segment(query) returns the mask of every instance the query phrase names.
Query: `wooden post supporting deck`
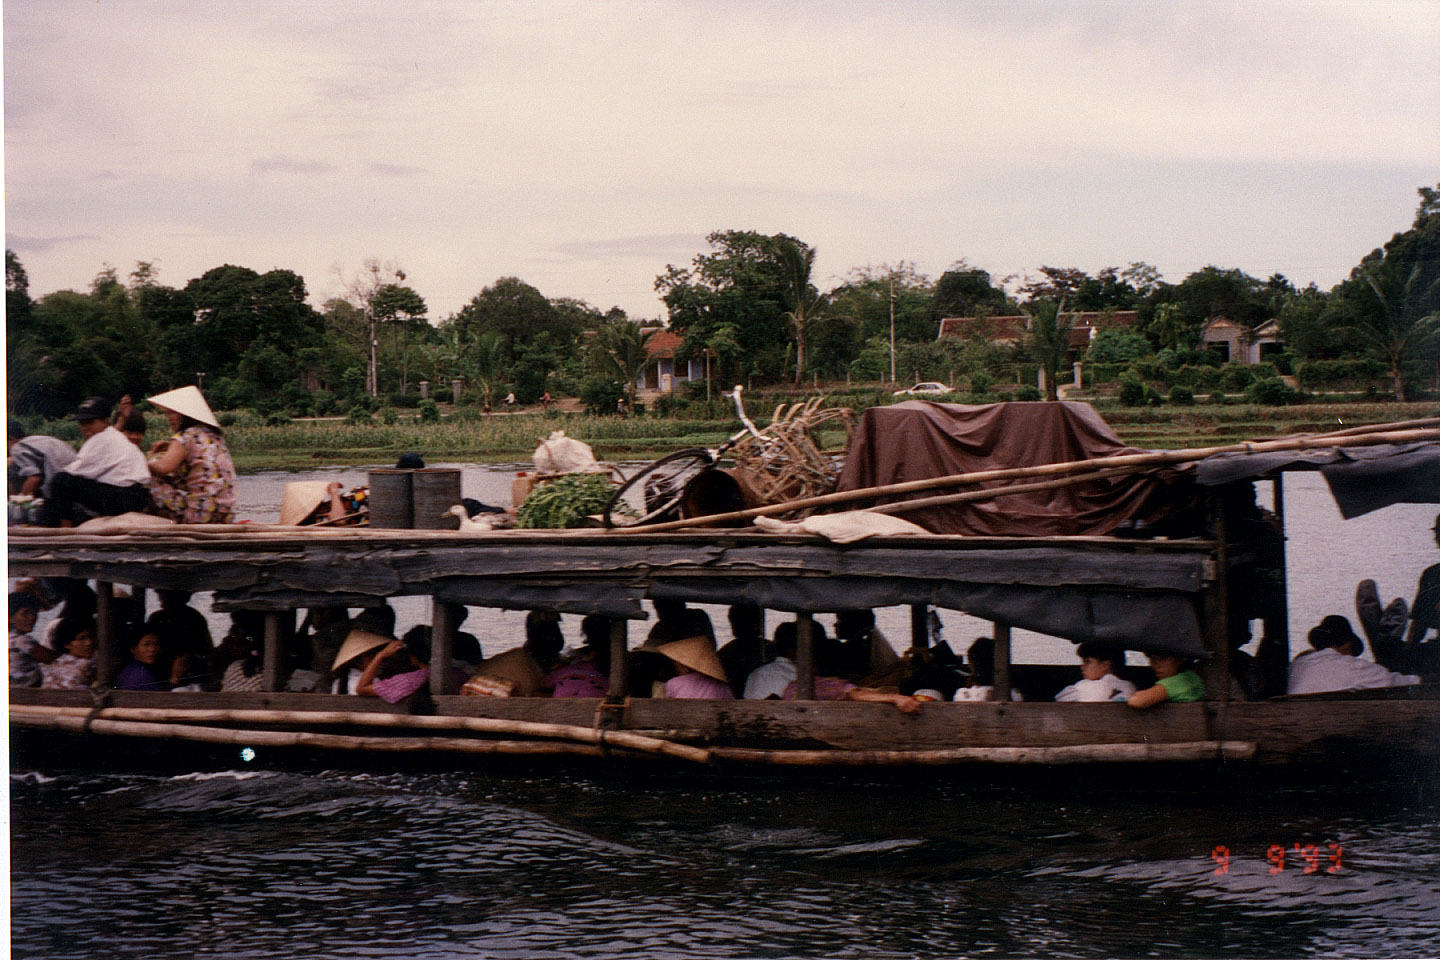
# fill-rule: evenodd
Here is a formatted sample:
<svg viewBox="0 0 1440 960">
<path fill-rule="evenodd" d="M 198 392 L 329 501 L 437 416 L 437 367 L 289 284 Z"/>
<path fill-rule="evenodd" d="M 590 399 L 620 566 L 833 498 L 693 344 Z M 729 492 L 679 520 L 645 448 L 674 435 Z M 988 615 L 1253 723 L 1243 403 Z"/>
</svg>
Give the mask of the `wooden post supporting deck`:
<svg viewBox="0 0 1440 960">
<path fill-rule="evenodd" d="M 1207 701 L 1227 701 L 1231 695 L 1229 616 L 1229 552 L 1227 540 L 1229 533 L 1223 496 L 1215 496 L 1213 515 L 1215 549 L 1216 579 L 1203 594 L 1203 618 L 1208 657 L 1196 669 L 1204 683 Z"/>
<path fill-rule="evenodd" d="M 812 613 L 804 612 L 797 615 L 797 687 L 796 700 L 813 700 L 815 696 L 814 620 Z"/>
<path fill-rule="evenodd" d="M 623 700 L 628 692 L 628 621 L 623 618 L 617 617 L 611 621 L 610 638 L 610 663 L 608 696 L 613 700 Z"/>
<path fill-rule="evenodd" d="M 998 620 L 994 624 L 994 670 L 993 685 L 990 700 L 1002 702 L 1009 702 L 1011 698 L 1012 683 L 1011 672 L 1011 628 L 1009 624 Z"/>
<path fill-rule="evenodd" d="M 283 657 L 280 614 L 276 612 L 265 612 L 264 618 L 263 678 L 262 683 L 263 689 L 268 692 L 280 691 L 283 677 Z"/>
<path fill-rule="evenodd" d="M 930 646 L 929 627 L 929 606 L 925 604 L 912 604 L 910 608 L 911 636 L 911 646 L 918 649 L 926 649 Z"/>
<path fill-rule="evenodd" d="M 113 614 L 113 583 L 106 581 L 96 581 L 95 588 L 97 604 L 96 609 L 96 649 L 95 653 L 97 685 L 101 687 L 113 687 L 119 667 L 120 659 Z"/>
<path fill-rule="evenodd" d="M 458 620 L 456 605 L 432 597 L 431 655 L 429 681 L 431 695 L 440 696 L 447 694 L 447 683 L 451 670 L 453 642 Z"/>
<path fill-rule="evenodd" d="M 1267 697 L 1286 694 L 1290 654 L 1288 623 L 1288 560 L 1286 551 L 1283 473 L 1277 473 L 1272 480 L 1274 512 L 1280 525 L 1279 568 L 1280 585 L 1275 601 L 1276 608 L 1270 617 L 1264 619 L 1262 639 L 1258 652 L 1262 674 L 1265 680 Z"/>
</svg>

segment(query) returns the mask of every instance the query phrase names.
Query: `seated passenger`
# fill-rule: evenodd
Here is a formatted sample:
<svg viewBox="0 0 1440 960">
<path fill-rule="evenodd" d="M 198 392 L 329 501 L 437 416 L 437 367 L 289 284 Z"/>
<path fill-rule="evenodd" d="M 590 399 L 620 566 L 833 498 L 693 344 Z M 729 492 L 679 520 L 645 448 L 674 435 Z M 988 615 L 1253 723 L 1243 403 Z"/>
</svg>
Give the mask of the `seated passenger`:
<svg viewBox="0 0 1440 960">
<path fill-rule="evenodd" d="M 376 696 L 390 703 L 398 703 L 428 685 L 430 677 L 430 646 L 427 626 L 418 625 L 407 632 L 403 640 L 390 640 L 364 667 L 356 684 L 356 693 L 362 696 Z M 447 695 L 457 695 L 466 678 L 453 664 L 443 692 Z"/>
<path fill-rule="evenodd" d="M 1440 669 L 1440 638 L 1431 635 L 1440 630 L 1440 563 L 1424 569 L 1419 580 L 1414 600 L 1410 607 L 1410 627 L 1407 633 L 1403 653 L 1398 662 L 1406 669 L 1413 669 L 1421 673 L 1431 673 Z M 1436 543 L 1440 547 L 1440 516 L 1437 516 L 1434 528 Z"/>
<path fill-rule="evenodd" d="M 581 629 L 586 642 L 573 657 L 553 670 L 545 677 L 544 686 L 553 691 L 554 698 L 599 698 L 607 695 L 609 687 L 610 645 L 611 618 L 601 615 L 590 615 L 583 619 Z"/>
<path fill-rule="evenodd" d="M 874 611 L 867 609 L 837 611 L 835 619 L 835 636 L 842 648 L 845 675 L 860 677 L 884 671 L 897 664 L 900 659 L 886 637 L 875 625 Z"/>
<path fill-rule="evenodd" d="M 506 681 L 513 685 L 510 696 L 519 697 L 546 696 L 545 677 L 553 668 L 564 645 L 558 614 L 540 611 L 529 611 L 526 620 L 526 641 L 522 647 L 506 651 L 484 660 L 474 674 Z"/>
<path fill-rule="evenodd" d="M 228 663 L 221 676 L 220 692 L 261 692 L 264 686 L 263 665 L 263 642 L 258 638 L 247 637 L 244 646 L 244 654 Z M 235 637 L 227 636 L 226 641 L 227 646 L 236 647 Z"/>
<path fill-rule="evenodd" d="M 170 684 L 158 673 L 158 666 L 162 656 L 162 645 L 158 636 L 152 632 L 143 632 L 130 649 L 131 659 L 118 673 L 115 682 L 116 690 L 165 691 L 170 689 Z"/>
<path fill-rule="evenodd" d="M 94 621 L 62 618 L 54 634 L 54 648 L 61 652 L 53 663 L 41 665 L 43 680 L 42 687 L 49 689 L 88 689 L 96 680 L 93 656 L 95 648 Z"/>
<path fill-rule="evenodd" d="M 162 663 L 169 662 L 183 684 L 200 689 L 219 689 L 222 676 L 213 674 L 214 646 L 205 617 L 188 604 L 192 594 L 187 591 L 158 590 L 160 608 L 145 621 L 146 631 L 155 633 L 162 642 Z"/>
<path fill-rule="evenodd" d="M 665 683 L 665 697 L 671 699 L 734 700 L 734 694 L 719 658 L 712 639 L 703 635 L 690 637 L 664 644 L 656 648 L 655 652 L 674 662 L 677 675 Z"/>
<path fill-rule="evenodd" d="M 1190 667 L 1189 661 L 1175 655 L 1163 653 L 1147 653 L 1149 664 L 1158 679 L 1154 686 L 1132 693 L 1126 702 L 1133 708 L 1144 709 L 1156 706 L 1166 702 L 1198 702 L 1203 700 L 1205 693 L 1203 681 Z"/>
<path fill-rule="evenodd" d="M 1360 656 L 1364 649 L 1364 642 L 1354 633 L 1346 617 L 1331 614 L 1309 632 L 1308 638 L 1313 650 L 1302 652 L 1291 663 L 1287 692 L 1292 695 L 1410 685 L 1421 682 L 1418 676 L 1395 673 Z"/>
<path fill-rule="evenodd" d="M 994 639 L 989 637 L 979 637 L 971 645 L 967 652 L 970 674 L 966 684 L 956 689 L 952 699 L 957 702 L 976 701 L 988 701 L 992 698 L 994 682 Z M 1012 687 L 1010 695 L 1011 701 L 1020 702 L 1024 700 L 1023 693 Z"/>
<path fill-rule="evenodd" d="M 220 424 L 197 386 L 185 386 L 148 398 L 149 402 L 162 410 L 173 433 L 171 437 L 153 445 L 147 467 L 151 475 L 150 490 L 153 511 L 176 522 L 188 524 L 230 523 L 233 519 L 236 474 Z"/>
<path fill-rule="evenodd" d="M 657 617 L 657 621 L 649 632 L 644 645 L 646 649 L 653 649 L 659 645 L 697 635 L 708 635 L 713 641 L 715 634 L 708 614 L 701 610 L 693 610 L 687 607 L 685 601 L 661 600 L 653 601 Z"/>
<path fill-rule="evenodd" d="M 41 606 L 39 600 L 30 593 L 12 592 L 9 597 L 9 685 L 13 687 L 40 687 L 43 679 L 40 664 L 54 662 L 54 653 L 32 636 Z"/>
<path fill-rule="evenodd" d="M 772 661 L 752 671 L 745 681 L 743 691 L 745 699 L 782 699 L 787 686 L 796 679 L 797 669 L 794 660 L 797 644 L 797 629 L 795 621 L 788 621 L 777 626 L 770 646 L 775 655 Z"/>
<path fill-rule="evenodd" d="M 53 477 L 47 505 L 59 523 L 78 524 L 97 516 L 112 516 L 144 510 L 150 502 L 150 493 L 147 487 L 151 474 L 144 454 L 119 431 L 109 425 L 110 404 L 101 398 L 93 397 L 81 403 L 70 419 L 77 422 L 84 441 L 77 456 Z"/>
<path fill-rule="evenodd" d="M 764 610 L 756 605 L 748 602 L 734 604 L 729 608 L 728 617 L 733 639 L 718 650 L 718 655 L 737 697 L 742 696 L 745 682 L 751 673 L 764 664 Z"/>
<path fill-rule="evenodd" d="M 1134 684 L 1113 674 L 1113 667 L 1116 662 L 1124 663 L 1124 651 L 1094 642 L 1085 642 L 1078 645 L 1077 652 L 1081 659 L 1081 680 L 1062 689 L 1055 697 L 1056 702 L 1091 702 L 1126 701 L 1136 690 Z"/>
<path fill-rule="evenodd" d="M 334 678 L 332 692 L 337 694 L 354 695 L 358 693 L 358 679 L 380 650 L 395 639 L 360 629 L 351 629 L 331 665 L 330 673 Z"/>
</svg>

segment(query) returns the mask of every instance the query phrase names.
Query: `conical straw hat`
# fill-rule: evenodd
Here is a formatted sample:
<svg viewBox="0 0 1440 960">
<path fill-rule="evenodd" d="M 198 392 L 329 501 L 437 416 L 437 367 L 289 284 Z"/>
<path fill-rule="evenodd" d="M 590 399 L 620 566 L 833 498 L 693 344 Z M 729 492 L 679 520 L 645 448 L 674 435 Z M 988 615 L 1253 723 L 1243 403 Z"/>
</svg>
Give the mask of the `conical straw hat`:
<svg viewBox="0 0 1440 960">
<path fill-rule="evenodd" d="M 196 386 L 186 386 L 147 398 L 148 402 L 164 409 L 173 411 L 216 428 L 220 426 L 217 419 L 209 407 L 201 391 Z"/>
<path fill-rule="evenodd" d="M 286 483 L 280 513 L 279 523 L 283 525 L 297 525 L 312 513 L 315 508 L 329 499 L 329 483 L 325 481 L 298 481 Z"/>
<path fill-rule="evenodd" d="M 355 658 L 365 653 L 383 646 L 391 642 L 391 638 L 383 636 L 363 630 L 356 629 L 349 632 L 330 669 L 334 671 Z"/>
<path fill-rule="evenodd" d="M 659 646 L 654 651 L 678 663 L 722 682 L 729 682 L 712 640 L 705 636 L 693 636 Z"/>
</svg>

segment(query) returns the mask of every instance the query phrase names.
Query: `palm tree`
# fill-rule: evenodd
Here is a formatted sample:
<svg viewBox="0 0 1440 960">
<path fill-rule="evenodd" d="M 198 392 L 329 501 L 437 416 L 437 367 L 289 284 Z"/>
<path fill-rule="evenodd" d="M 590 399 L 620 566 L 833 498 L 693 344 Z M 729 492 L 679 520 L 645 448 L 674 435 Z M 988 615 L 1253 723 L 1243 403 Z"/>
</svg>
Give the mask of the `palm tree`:
<svg viewBox="0 0 1440 960">
<path fill-rule="evenodd" d="M 630 320 L 617 320 L 600 327 L 592 341 L 591 355 L 598 369 L 616 379 L 624 386 L 630 410 L 635 410 L 636 394 L 636 385 L 650 358 L 644 346 L 651 333 L 642 331 L 638 323 Z"/>
<path fill-rule="evenodd" d="M 828 295 L 822 295 L 811 283 L 811 274 L 816 253 L 814 248 L 804 247 L 795 240 L 787 238 L 778 246 L 778 254 L 783 273 L 784 285 L 785 318 L 791 325 L 795 341 L 795 384 L 800 384 L 804 373 L 807 336 L 816 325 L 823 321 L 828 303 Z"/>
<path fill-rule="evenodd" d="M 1407 360 L 1433 336 L 1440 325 L 1440 310 L 1435 309 L 1440 276 L 1426 284 L 1421 264 L 1402 265 L 1400 270 L 1385 270 L 1390 261 L 1363 270 L 1360 275 L 1378 305 L 1378 310 L 1360 310 L 1354 329 L 1389 365 L 1397 402 L 1406 402 L 1404 368 Z"/>
<path fill-rule="evenodd" d="M 505 357 L 505 337 L 497 331 L 488 331 L 475 336 L 465 347 L 463 368 L 480 390 L 485 410 L 490 411 L 503 366 Z"/>
<path fill-rule="evenodd" d="M 1068 350 L 1068 337 L 1073 322 L 1064 314 L 1064 299 L 1059 304 L 1046 300 L 1038 301 L 1029 313 L 1031 320 L 1030 342 L 1040 367 L 1045 376 L 1045 400 L 1052 401 L 1058 400 L 1058 376 Z"/>
</svg>

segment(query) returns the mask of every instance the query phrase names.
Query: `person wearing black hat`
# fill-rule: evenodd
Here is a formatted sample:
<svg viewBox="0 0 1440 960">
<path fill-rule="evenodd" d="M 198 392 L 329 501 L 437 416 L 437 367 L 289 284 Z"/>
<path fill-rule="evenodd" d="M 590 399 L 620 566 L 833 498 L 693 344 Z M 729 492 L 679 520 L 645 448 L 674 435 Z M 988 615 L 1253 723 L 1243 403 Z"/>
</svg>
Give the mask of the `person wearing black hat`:
<svg viewBox="0 0 1440 960">
<path fill-rule="evenodd" d="M 1348 620 L 1343 616 L 1329 615 L 1310 631 L 1308 637 L 1313 650 L 1301 652 L 1291 663 L 1287 693 L 1291 695 L 1377 688 L 1416 684 L 1421 681 L 1418 676 L 1395 673 L 1361 656 L 1365 649 L 1363 640 L 1355 634 Z"/>
<path fill-rule="evenodd" d="M 49 498 L 52 491 L 52 482 L 55 476 L 75 459 L 76 453 L 71 445 L 57 438 L 43 435 L 28 435 L 23 426 L 13 420 L 7 420 L 8 487 L 10 495 L 21 494 Z"/>
<path fill-rule="evenodd" d="M 80 404 L 70 419 L 77 422 L 85 441 L 76 457 L 53 480 L 49 505 L 62 523 L 80 523 L 97 516 L 111 516 L 144 510 L 151 499 L 146 485 L 151 475 L 144 454 L 119 430 L 109 424 L 110 404 L 101 397 L 91 397 Z"/>
</svg>

